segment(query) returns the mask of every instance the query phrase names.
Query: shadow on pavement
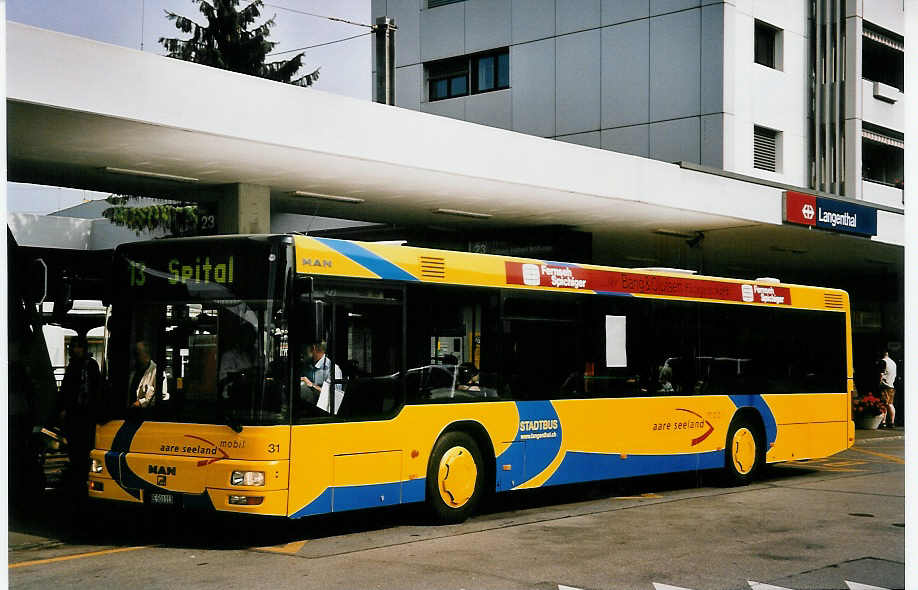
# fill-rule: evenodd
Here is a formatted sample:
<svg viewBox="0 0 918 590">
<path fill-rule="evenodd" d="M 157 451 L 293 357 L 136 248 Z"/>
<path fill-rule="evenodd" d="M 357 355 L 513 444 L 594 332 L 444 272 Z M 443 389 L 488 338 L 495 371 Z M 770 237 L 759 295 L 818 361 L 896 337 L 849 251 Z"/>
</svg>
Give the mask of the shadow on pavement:
<svg viewBox="0 0 918 590">
<path fill-rule="evenodd" d="M 73 545 L 112 546 L 160 545 L 179 548 L 238 549 L 280 545 L 294 541 L 374 531 L 400 526 L 435 526 L 422 505 L 411 505 L 316 516 L 299 520 L 208 512 L 183 511 L 116 503 L 103 503 L 89 500 L 74 491 L 65 488 L 48 491 L 10 508 L 11 549 L 17 549 L 12 533 L 20 533 L 21 538 L 45 540 L 37 544 L 58 542 Z M 487 499 L 479 509 L 479 519 L 490 520 L 522 510 L 556 507 L 561 511 L 573 504 L 608 499 L 721 486 L 719 472 L 687 472 L 683 473 L 568 485 L 502 494 Z M 813 471 L 801 466 L 792 470 L 769 467 L 764 472 L 763 483 L 805 476 Z"/>
</svg>

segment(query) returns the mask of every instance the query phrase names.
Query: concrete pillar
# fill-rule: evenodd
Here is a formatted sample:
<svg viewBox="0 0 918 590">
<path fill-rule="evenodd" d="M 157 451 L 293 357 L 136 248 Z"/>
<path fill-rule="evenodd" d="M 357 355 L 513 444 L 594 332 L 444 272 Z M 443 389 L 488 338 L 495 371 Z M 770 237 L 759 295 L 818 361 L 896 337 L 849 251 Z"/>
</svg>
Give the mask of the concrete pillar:
<svg viewBox="0 0 918 590">
<path fill-rule="evenodd" d="M 245 234 L 270 233 L 270 188 L 265 186 L 246 184 L 233 184 L 225 187 L 225 193 L 220 199 L 218 205 L 218 229 L 221 234 Z"/>
<path fill-rule="evenodd" d="M 845 78 L 844 115 L 845 128 L 844 141 L 845 156 L 844 177 L 844 195 L 853 198 L 863 198 L 862 166 L 862 150 L 863 96 L 862 83 L 863 7 L 862 0 L 846 0 L 845 37 Z"/>
</svg>

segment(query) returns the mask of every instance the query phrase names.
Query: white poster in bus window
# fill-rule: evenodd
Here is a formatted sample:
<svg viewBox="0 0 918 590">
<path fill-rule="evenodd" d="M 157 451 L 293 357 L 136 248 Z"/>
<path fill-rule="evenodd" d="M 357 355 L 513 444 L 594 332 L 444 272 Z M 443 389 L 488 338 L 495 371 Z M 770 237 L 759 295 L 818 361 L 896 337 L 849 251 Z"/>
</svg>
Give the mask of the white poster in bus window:
<svg viewBox="0 0 918 590">
<path fill-rule="evenodd" d="M 627 367 L 626 341 L 626 316 L 615 316 L 607 315 L 605 321 L 606 349 L 606 367 Z"/>
</svg>

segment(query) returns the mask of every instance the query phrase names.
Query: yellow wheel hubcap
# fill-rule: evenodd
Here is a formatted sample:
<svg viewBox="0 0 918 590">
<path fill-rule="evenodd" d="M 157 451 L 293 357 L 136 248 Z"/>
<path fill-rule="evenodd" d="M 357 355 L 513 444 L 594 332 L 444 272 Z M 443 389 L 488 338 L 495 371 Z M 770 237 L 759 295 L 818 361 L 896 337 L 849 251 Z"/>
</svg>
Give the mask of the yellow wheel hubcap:
<svg viewBox="0 0 918 590">
<path fill-rule="evenodd" d="M 477 477 L 477 468 L 472 454 L 465 448 L 460 445 L 449 449 L 441 458 L 438 471 L 438 488 L 442 499 L 450 507 L 458 508 L 466 504 L 474 493 Z"/>
<path fill-rule="evenodd" d="M 754 466 L 756 458 L 756 442 L 753 433 L 747 428 L 744 427 L 737 430 L 734 434 L 732 441 L 732 458 L 734 466 L 737 472 L 743 475 L 750 473 Z"/>
</svg>

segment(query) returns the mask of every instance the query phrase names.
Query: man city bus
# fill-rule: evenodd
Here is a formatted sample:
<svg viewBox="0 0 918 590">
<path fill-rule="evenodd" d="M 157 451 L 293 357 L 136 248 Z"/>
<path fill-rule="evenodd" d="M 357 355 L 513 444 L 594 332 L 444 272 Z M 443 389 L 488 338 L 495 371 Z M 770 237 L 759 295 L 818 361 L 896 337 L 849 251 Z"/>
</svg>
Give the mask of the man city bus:
<svg viewBox="0 0 918 590">
<path fill-rule="evenodd" d="M 848 294 L 832 289 L 528 259 L 299 236 L 271 235 L 161 240 L 120 246 L 116 252 L 108 358 L 110 389 L 118 418 L 97 427 L 88 484 L 90 498 L 295 518 L 324 513 L 425 501 L 438 520 L 455 523 L 469 517 L 485 494 L 569 483 L 684 471 L 719 469 L 738 484 L 749 482 L 766 463 L 825 457 L 850 447 L 855 437 L 849 409 L 853 382 Z"/>
</svg>

